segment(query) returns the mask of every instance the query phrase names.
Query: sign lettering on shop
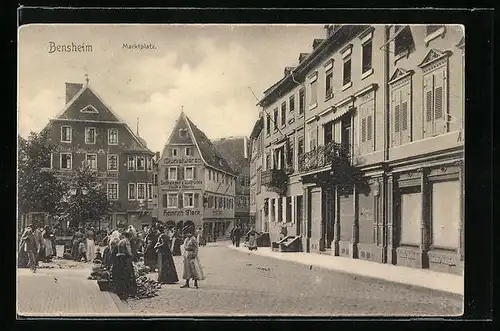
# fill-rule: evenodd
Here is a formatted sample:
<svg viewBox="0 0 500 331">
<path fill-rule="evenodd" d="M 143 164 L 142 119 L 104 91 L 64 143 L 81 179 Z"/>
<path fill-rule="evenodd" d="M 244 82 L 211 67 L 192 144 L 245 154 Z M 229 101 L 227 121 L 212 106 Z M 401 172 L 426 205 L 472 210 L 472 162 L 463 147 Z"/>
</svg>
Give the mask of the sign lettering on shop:
<svg viewBox="0 0 500 331">
<path fill-rule="evenodd" d="M 167 186 L 169 187 L 163 189 L 182 189 L 186 188 L 187 189 L 192 188 L 197 185 L 201 185 L 203 182 L 200 180 L 177 180 L 179 181 L 171 180 L 165 180 L 160 182 L 160 185 Z"/>
<path fill-rule="evenodd" d="M 164 163 L 167 164 L 201 164 L 202 162 L 200 158 L 165 158 Z"/>
<path fill-rule="evenodd" d="M 166 210 L 166 208 L 163 212 L 163 215 L 166 216 L 197 216 L 201 215 L 201 211 L 199 210 L 184 209 L 174 210 Z"/>
</svg>

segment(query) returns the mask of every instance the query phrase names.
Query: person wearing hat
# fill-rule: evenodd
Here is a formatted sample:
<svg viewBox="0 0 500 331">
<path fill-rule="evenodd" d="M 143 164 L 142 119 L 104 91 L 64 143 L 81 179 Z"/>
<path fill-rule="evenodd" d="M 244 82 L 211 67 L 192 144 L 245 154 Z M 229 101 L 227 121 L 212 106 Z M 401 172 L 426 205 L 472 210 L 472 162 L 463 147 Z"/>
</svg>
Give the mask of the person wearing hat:
<svg viewBox="0 0 500 331">
<path fill-rule="evenodd" d="M 30 269 L 34 274 L 36 271 L 37 263 L 36 254 L 37 250 L 36 241 L 32 228 L 34 227 L 30 224 L 25 230 L 21 238 L 20 243 L 20 250 L 25 253 L 28 259 L 28 263 L 27 264 Z"/>
<path fill-rule="evenodd" d="M 183 278 L 186 282 L 181 288 L 190 288 L 190 278 L 194 281 L 195 288 L 198 288 L 198 280 L 203 280 L 204 276 L 202 268 L 199 260 L 198 253 L 198 244 L 196 238 L 193 236 L 194 232 L 192 228 L 186 225 L 182 230 L 186 237 L 183 244 L 184 249 L 183 260 Z"/>
</svg>

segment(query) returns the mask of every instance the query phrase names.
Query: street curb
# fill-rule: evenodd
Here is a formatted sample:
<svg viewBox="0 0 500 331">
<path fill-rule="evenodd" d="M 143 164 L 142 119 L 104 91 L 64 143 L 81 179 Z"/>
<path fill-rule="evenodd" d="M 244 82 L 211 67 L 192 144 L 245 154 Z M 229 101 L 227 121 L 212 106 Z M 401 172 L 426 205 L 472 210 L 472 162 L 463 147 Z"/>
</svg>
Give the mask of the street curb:
<svg viewBox="0 0 500 331">
<path fill-rule="evenodd" d="M 107 292 L 110 296 L 114 302 L 118 309 L 120 313 L 121 313 L 129 315 L 134 315 L 134 313 L 129 305 L 125 302 L 120 299 L 117 294 L 116 294 L 112 292 Z"/>
<path fill-rule="evenodd" d="M 369 275 L 347 271 L 339 268 L 323 266 L 317 264 L 305 263 L 301 261 L 297 261 L 292 259 L 285 259 L 278 256 L 269 255 L 264 253 L 264 254 L 257 250 L 258 251 L 243 250 L 240 246 L 239 248 L 229 245 L 227 247 L 236 251 L 243 253 L 250 253 L 261 256 L 289 262 L 302 265 L 312 265 L 320 269 L 334 271 L 340 273 L 367 280 L 375 280 L 378 282 L 390 284 L 397 284 L 407 288 L 413 289 L 421 291 L 431 291 L 434 293 L 445 293 L 448 295 L 463 297 L 464 296 L 463 292 L 459 293 L 455 291 L 443 289 L 439 289 L 418 284 L 407 283 L 402 281 L 389 280 L 375 275 Z"/>
</svg>

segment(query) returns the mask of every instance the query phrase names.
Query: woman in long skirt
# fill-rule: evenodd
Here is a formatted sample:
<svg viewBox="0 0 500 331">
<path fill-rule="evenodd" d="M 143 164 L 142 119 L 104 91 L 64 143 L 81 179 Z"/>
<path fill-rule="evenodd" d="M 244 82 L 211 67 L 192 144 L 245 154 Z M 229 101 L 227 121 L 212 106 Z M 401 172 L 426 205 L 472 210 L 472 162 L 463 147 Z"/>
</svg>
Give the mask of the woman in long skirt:
<svg viewBox="0 0 500 331">
<path fill-rule="evenodd" d="M 144 264 L 149 267 L 152 272 L 154 272 L 156 268 L 157 264 L 157 253 L 154 247 L 158 240 L 158 233 L 156 227 L 152 227 L 148 232 L 144 240 L 145 247 L 144 248 Z"/>
<path fill-rule="evenodd" d="M 126 232 L 118 244 L 117 249 L 117 253 L 112 268 L 112 277 L 116 294 L 122 299 L 135 296 L 137 291 L 137 285 L 132 260 L 132 256 L 129 239 L 132 235 L 130 233 Z"/>
<path fill-rule="evenodd" d="M 190 286 L 189 282 L 191 278 L 194 282 L 195 288 L 198 288 L 198 280 L 204 280 L 204 274 L 199 260 L 198 253 L 198 244 L 195 237 L 193 235 L 193 230 L 189 228 L 184 228 L 186 236 L 183 246 L 184 246 L 183 263 L 183 278 L 187 282 L 180 288 L 189 288 Z"/>
<path fill-rule="evenodd" d="M 248 249 L 252 251 L 253 250 L 257 250 L 257 233 L 253 228 L 247 233 L 248 241 Z"/>
<path fill-rule="evenodd" d="M 87 232 L 86 237 L 86 257 L 87 261 L 91 262 L 94 260 L 96 251 L 95 242 L 95 233 L 92 228 Z"/>
<path fill-rule="evenodd" d="M 44 260 L 45 262 L 49 262 L 52 258 L 53 254 L 53 248 L 51 238 L 51 234 L 50 230 L 48 226 L 45 226 L 43 231 L 42 233 L 44 252 Z"/>
<path fill-rule="evenodd" d="M 167 235 L 161 234 L 158 239 L 158 241 L 155 248 L 158 253 L 158 282 L 164 284 L 173 284 L 179 281 L 177 273 L 170 248 L 170 241 Z"/>
</svg>

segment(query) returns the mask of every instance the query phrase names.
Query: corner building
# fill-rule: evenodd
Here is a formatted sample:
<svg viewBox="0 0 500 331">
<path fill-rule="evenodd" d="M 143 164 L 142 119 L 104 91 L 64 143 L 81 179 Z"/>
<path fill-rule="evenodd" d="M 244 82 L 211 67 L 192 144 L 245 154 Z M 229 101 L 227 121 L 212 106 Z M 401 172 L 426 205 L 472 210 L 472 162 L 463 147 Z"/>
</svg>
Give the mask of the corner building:
<svg viewBox="0 0 500 331">
<path fill-rule="evenodd" d="M 48 130 L 50 139 L 58 147 L 47 160 L 46 171 L 52 171 L 57 177 L 67 177 L 72 176 L 77 167 L 83 163 L 87 164 L 97 175 L 101 179 L 107 190 L 108 200 L 112 202 L 112 211 L 95 226 L 104 229 L 122 228 L 132 224 L 139 229 L 143 226 L 149 225 L 151 221 L 151 209 L 145 206 L 152 200 L 153 153 L 148 149 L 145 141 L 130 129 L 90 86 L 86 84 L 66 83 L 66 103 L 61 112 L 54 118 L 50 119 L 49 123 L 44 130 Z"/>
<path fill-rule="evenodd" d="M 326 40 L 315 39 L 311 54 L 300 54 L 297 67 L 287 67 L 283 78 L 265 92 L 260 104 L 263 108 L 264 155 L 262 178 L 264 204 L 262 218 L 264 223 L 268 222 L 271 238 L 275 241 L 284 236 L 300 237 L 303 250 L 309 252 L 324 252 L 332 255 L 448 272 L 461 273 L 463 269 L 463 208 L 464 86 L 463 29 L 458 26 L 392 26 L 340 25 L 326 27 Z"/>
<path fill-rule="evenodd" d="M 182 112 L 176 123 L 159 160 L 157 168 L 157 216 L 159 221 L 167 225 L 182 229 L 183 226 L 190 225 L 198 228 L 202 227 L 205 235 L 210 239 L 212 239 L 226 235 L 234 221 L 235 213 L 235 196 L 236 176 L 226 160 L 220 155 L 212 143 L 202 131 Z"/>
</svg>

